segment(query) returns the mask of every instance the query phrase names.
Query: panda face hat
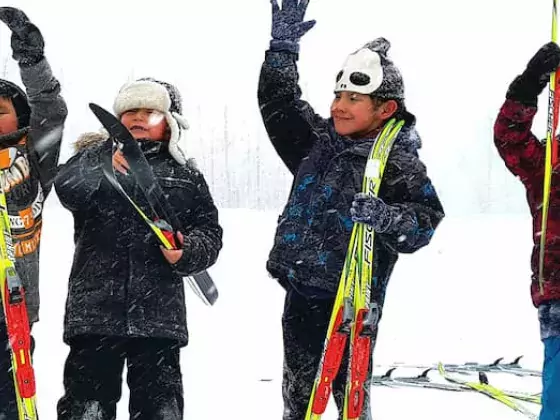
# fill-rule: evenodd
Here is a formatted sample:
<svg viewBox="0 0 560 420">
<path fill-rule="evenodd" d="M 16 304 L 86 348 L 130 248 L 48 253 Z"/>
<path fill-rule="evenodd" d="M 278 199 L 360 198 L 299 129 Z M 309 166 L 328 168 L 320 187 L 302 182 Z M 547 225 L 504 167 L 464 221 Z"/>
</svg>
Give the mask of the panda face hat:
<svg viewBox="0 0 560 420">
<path fill-rule="evenodd" d="M 390 43 L 384 38 L 377 38 L 348 56 L 336 78 L 335 92 L 349 91 L 372 96 L 384 99 L 399 99 L 404 100 L 404 86 L 401 73 L 393 63 L 387 57 L 387 53 L 390 47 Z"/>
<path fill-rule="evenodd" d="M 335 92 L 346 91 L 350 91 L 368 95 L 375 91 L 381 84 L 383 80 L 383 71 L 379 54 L 376 53 L 367 48 L 363 48 L 348 56 L 344 64 L 342 69 L 337 76 Z"/>
</svg>

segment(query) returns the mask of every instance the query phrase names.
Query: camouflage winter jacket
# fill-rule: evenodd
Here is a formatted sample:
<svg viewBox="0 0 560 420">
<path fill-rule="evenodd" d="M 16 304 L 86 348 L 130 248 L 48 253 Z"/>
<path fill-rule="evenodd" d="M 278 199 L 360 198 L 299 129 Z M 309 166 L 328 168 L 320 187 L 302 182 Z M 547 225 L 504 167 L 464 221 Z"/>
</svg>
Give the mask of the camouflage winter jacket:
<svg viewBox="0 0 560 420">
<path fill-rule="evenodd" d="M 512 99 L 507 99 L 501 108 L 494 126 L 494 141 L 499 153 L 508 169 L 517 176 L 526 188 L 528 205 L 533 219 L 533 247 L 531 259 L 532 280 L 531 291 L 533 304 L 537 307 L 550 300 L 560 300 L 560 176 L 558 166 L 553 171 L 544 261 L 544 293 L 540 293 L 538 281 L 541 222 L 545 155 L 546 151 L 544 142 L 540 142 L 531 130 L 534 117 L 537 112 L 537 107 L 525 105 Z"/>
<path fill-rule="evenodd" d="M 174 265 L 169 264 L 162 254 L 158 241 L 143 220 L 105 178 L 101 168 L 102 153 L 111 153 L 102 136 L 86 135 L 77 144 L 78 152 L 62 167 L 55 180 L 55 188 L 63 206 L 73 213 L 75 252 L 70 275 L 66 307 L 64 337 L 67 343 L 74 335 L 89 334 L 128 337 L 155 337 L 175 339 L 185 346 L 188 341 L 183 277 L 202 271 L 213 265 L 222 246 L 222 229 L 218 222 L 218 213 L 203 176 L 191 163 L 181 167 L 169 154 L 166 142 L 140 141 L 141 147 L 171 205 L 175 210 L 184 230 L 185 246 L 182 258 Z M 148 203 L 131 177 L 117 173 L 117 178 L 125 190 L 147 215 L 152 216 Z"/>
<path fill-rule="evenodd" d="M 11 230 L 14 242 L 17 271 L 22 280 L 26 294 L 26 301 L 30 324 L 39 321 L 39 255 L 44 201 L 52 189 L 52 184 L 57 167 L 67 109 L 66 104 L 60 94 L 60 84 L 54 76 L 46 59 L 42 60 L 33 66 L 20 66 L 21 78 L 26 89 L 28 101 L 31 111 L 29 127 L 4 136 L 0 136 L 0 160 L 3 172 L 0 182 L 6 194 Z M 0 310 L 0 322 L 4 322 L 4 313 Z"/>
<path fill-rule="evenodd" d="M 295 54 L 268 51 L 261 72 L 258 95 L 263 121 L 272 143 L 280 157 L 294 176 L 291 192 L 283 212 L 279 218 L 274 242 L 267 265 L 269 273 L 287 287 L 294 287 L 302 294 L 319 297 L 335 296 L 353 225 L 349 212 L 355 193 L 360 192 L 368 154 L 374 139 L 353 140 L 336 134 L 332 121 L 322 118 L 301 98 Z M 387 233 L 376 235 L 375 245 L 374 280 L 380 285 L 371 296 L 380 304 L 383 302 L 386 286 L 399 253 L 412 253 L 429 243 L 436 228 L 444 216 L 441 204 L 417 152 L 422 143 L 414 127 L 414 117 L 406 112 L 407 123 L 396 140 L 389 157 L 379 194 L 385 203 L 399 209 L 401 216 Z"/>
</svg>

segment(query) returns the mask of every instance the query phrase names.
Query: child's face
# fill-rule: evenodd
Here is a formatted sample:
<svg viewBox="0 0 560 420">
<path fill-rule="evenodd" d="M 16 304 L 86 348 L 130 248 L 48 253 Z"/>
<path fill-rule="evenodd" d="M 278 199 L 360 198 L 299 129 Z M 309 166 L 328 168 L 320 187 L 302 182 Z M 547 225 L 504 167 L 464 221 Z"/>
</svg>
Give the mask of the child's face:
<svg viewBox="0 0 560 420">
<path fill-rule="evenodd" d="M 124 112 L 121 116 L 121 121 L 131 133 L 135 139 L 149 139 L 155 141 L 160 141 L 167 140 L 168 136 L 167 123 L 164 114 L 156 110 L 146 109 L 134 109 Z"/>
<path fill-rule="evenodd" d="M 17 115 L 13 105 L 11 99 L 3 97 L 0 97 L 0 135 L 4 135 L 9 134 L 15 132 L 18 128 L 18 124 Z"/>
<path fill-rule="evenodd" d="M 337 92 L 331 106 L 331 114 L 336 132 L 340 135 L 358 139 L 363 138 L 377 129 L 385 120 L 389 118 L 396 112 L 397 106 L 396 102 L 391 100 L 379 103 L 375 101 L 368 95 L 347 91 Z"/>
</svg>

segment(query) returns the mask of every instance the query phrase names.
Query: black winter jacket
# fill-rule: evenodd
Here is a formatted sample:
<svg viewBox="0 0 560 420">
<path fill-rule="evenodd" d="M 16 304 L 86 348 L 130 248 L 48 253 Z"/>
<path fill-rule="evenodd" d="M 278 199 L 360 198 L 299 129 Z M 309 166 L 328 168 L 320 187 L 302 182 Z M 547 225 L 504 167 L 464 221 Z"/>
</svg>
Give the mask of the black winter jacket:
<svg viewBox="0 0 560 420">
<path fill-rule="evenodd" d="M 176 339 L 183 345 L 187 345 L 188 337 L 183 277 L 202 271 L 215 263 L 222 245 L 222 229 L 218 222 L 218 213 L 203 175 L 191 163 L 181 167 L 169 154 L 165 142 L 140 141 L 146 157 L 184 228 L 185 242 L 183 257 L 173 266 L 165 259 L 154 235 L 141 218 L 103 176 L 100 159 L 103 153 L 110 153 L 100 136 L 85 136 L 77 143 L 79 151 L 60 170 L 55 180 L 55 188 L 62 204 L 74 215 L 75 254 L 70 276 L 65 318 L 64 338 L 66 342 L 74 336 L 86 334 L 132 337 L 155 337 Z M 149 215 L 150 211 L 147 203 L 131 177 L 117 173 L 118 180 L 135 202 Z"/>
</svg>

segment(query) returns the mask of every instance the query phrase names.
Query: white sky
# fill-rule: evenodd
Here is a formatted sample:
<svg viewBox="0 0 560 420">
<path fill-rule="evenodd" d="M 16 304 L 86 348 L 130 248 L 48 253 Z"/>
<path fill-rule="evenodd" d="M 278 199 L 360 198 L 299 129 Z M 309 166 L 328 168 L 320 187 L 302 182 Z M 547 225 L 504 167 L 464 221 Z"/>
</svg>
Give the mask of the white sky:
<svg viewBox="0 0 560 420">
<path fill-rule="evenodd" d="M 547 2 L 508 1 L 504 0 L 457 2 L 442 1 L 311 0 L 306 16 L 319 22 L 301 41 L 300 74 L 305 96 L 321 115 L 328 115 L 334 78 L 347 54 L 377 36 L 384 36 L 392 42 L 390 55 L 404 75 L 408 108 L 418 116 L 418 128 L 424 142 L 421 155 L 449 213 L 526 211 L 522 186 L 506 170 L 492 144 L 492 126 L 509 84 L 540 46 L 550 39 L 551 5 Z M 98 129 L 98 125 L 86 104 L 91 101 L 110 108 L 118 88 L 129 79 L 148 75 L 175 83 L 183 93 L 185 114 L 192 126 L 188 139 L 190 153 L 198 158 L 220 203 L 225 206 L 236 205 L 225 190 L 231 183 L 239 189 L 255 178 L 254 159 L 246 156 L 258 149 L 258 157 L 277 178 L 273 208 L 284 202 L 289 182 L 286 172 L 267 140 L 258 109 L 256 94 L 259 71 L 270 36 L 270 4 L 268 0 L 157 1 L 103 0 L 92 2 L 68 2 L 64 0 L 20 0 L 7 3 L 22 8 L 40 28 L 46 40 L 46 54 L 60 80 L 70 109 L 61 162 L 71 154 L 70 144 L 81 132 Z M 238 177 L 226 184 L 223 166 L 224 116 L 227 108 L 227 138 L 234 146 L 227 172 Z M 544 93 L 535 131 L 544 138 L 546 126 L 546 97 Z M 0 59 L 10 56 L 8 29 L 0 26 Z M 19 81 L 16 64 L 9 60 L 7 78 Z"/>
</svg>

